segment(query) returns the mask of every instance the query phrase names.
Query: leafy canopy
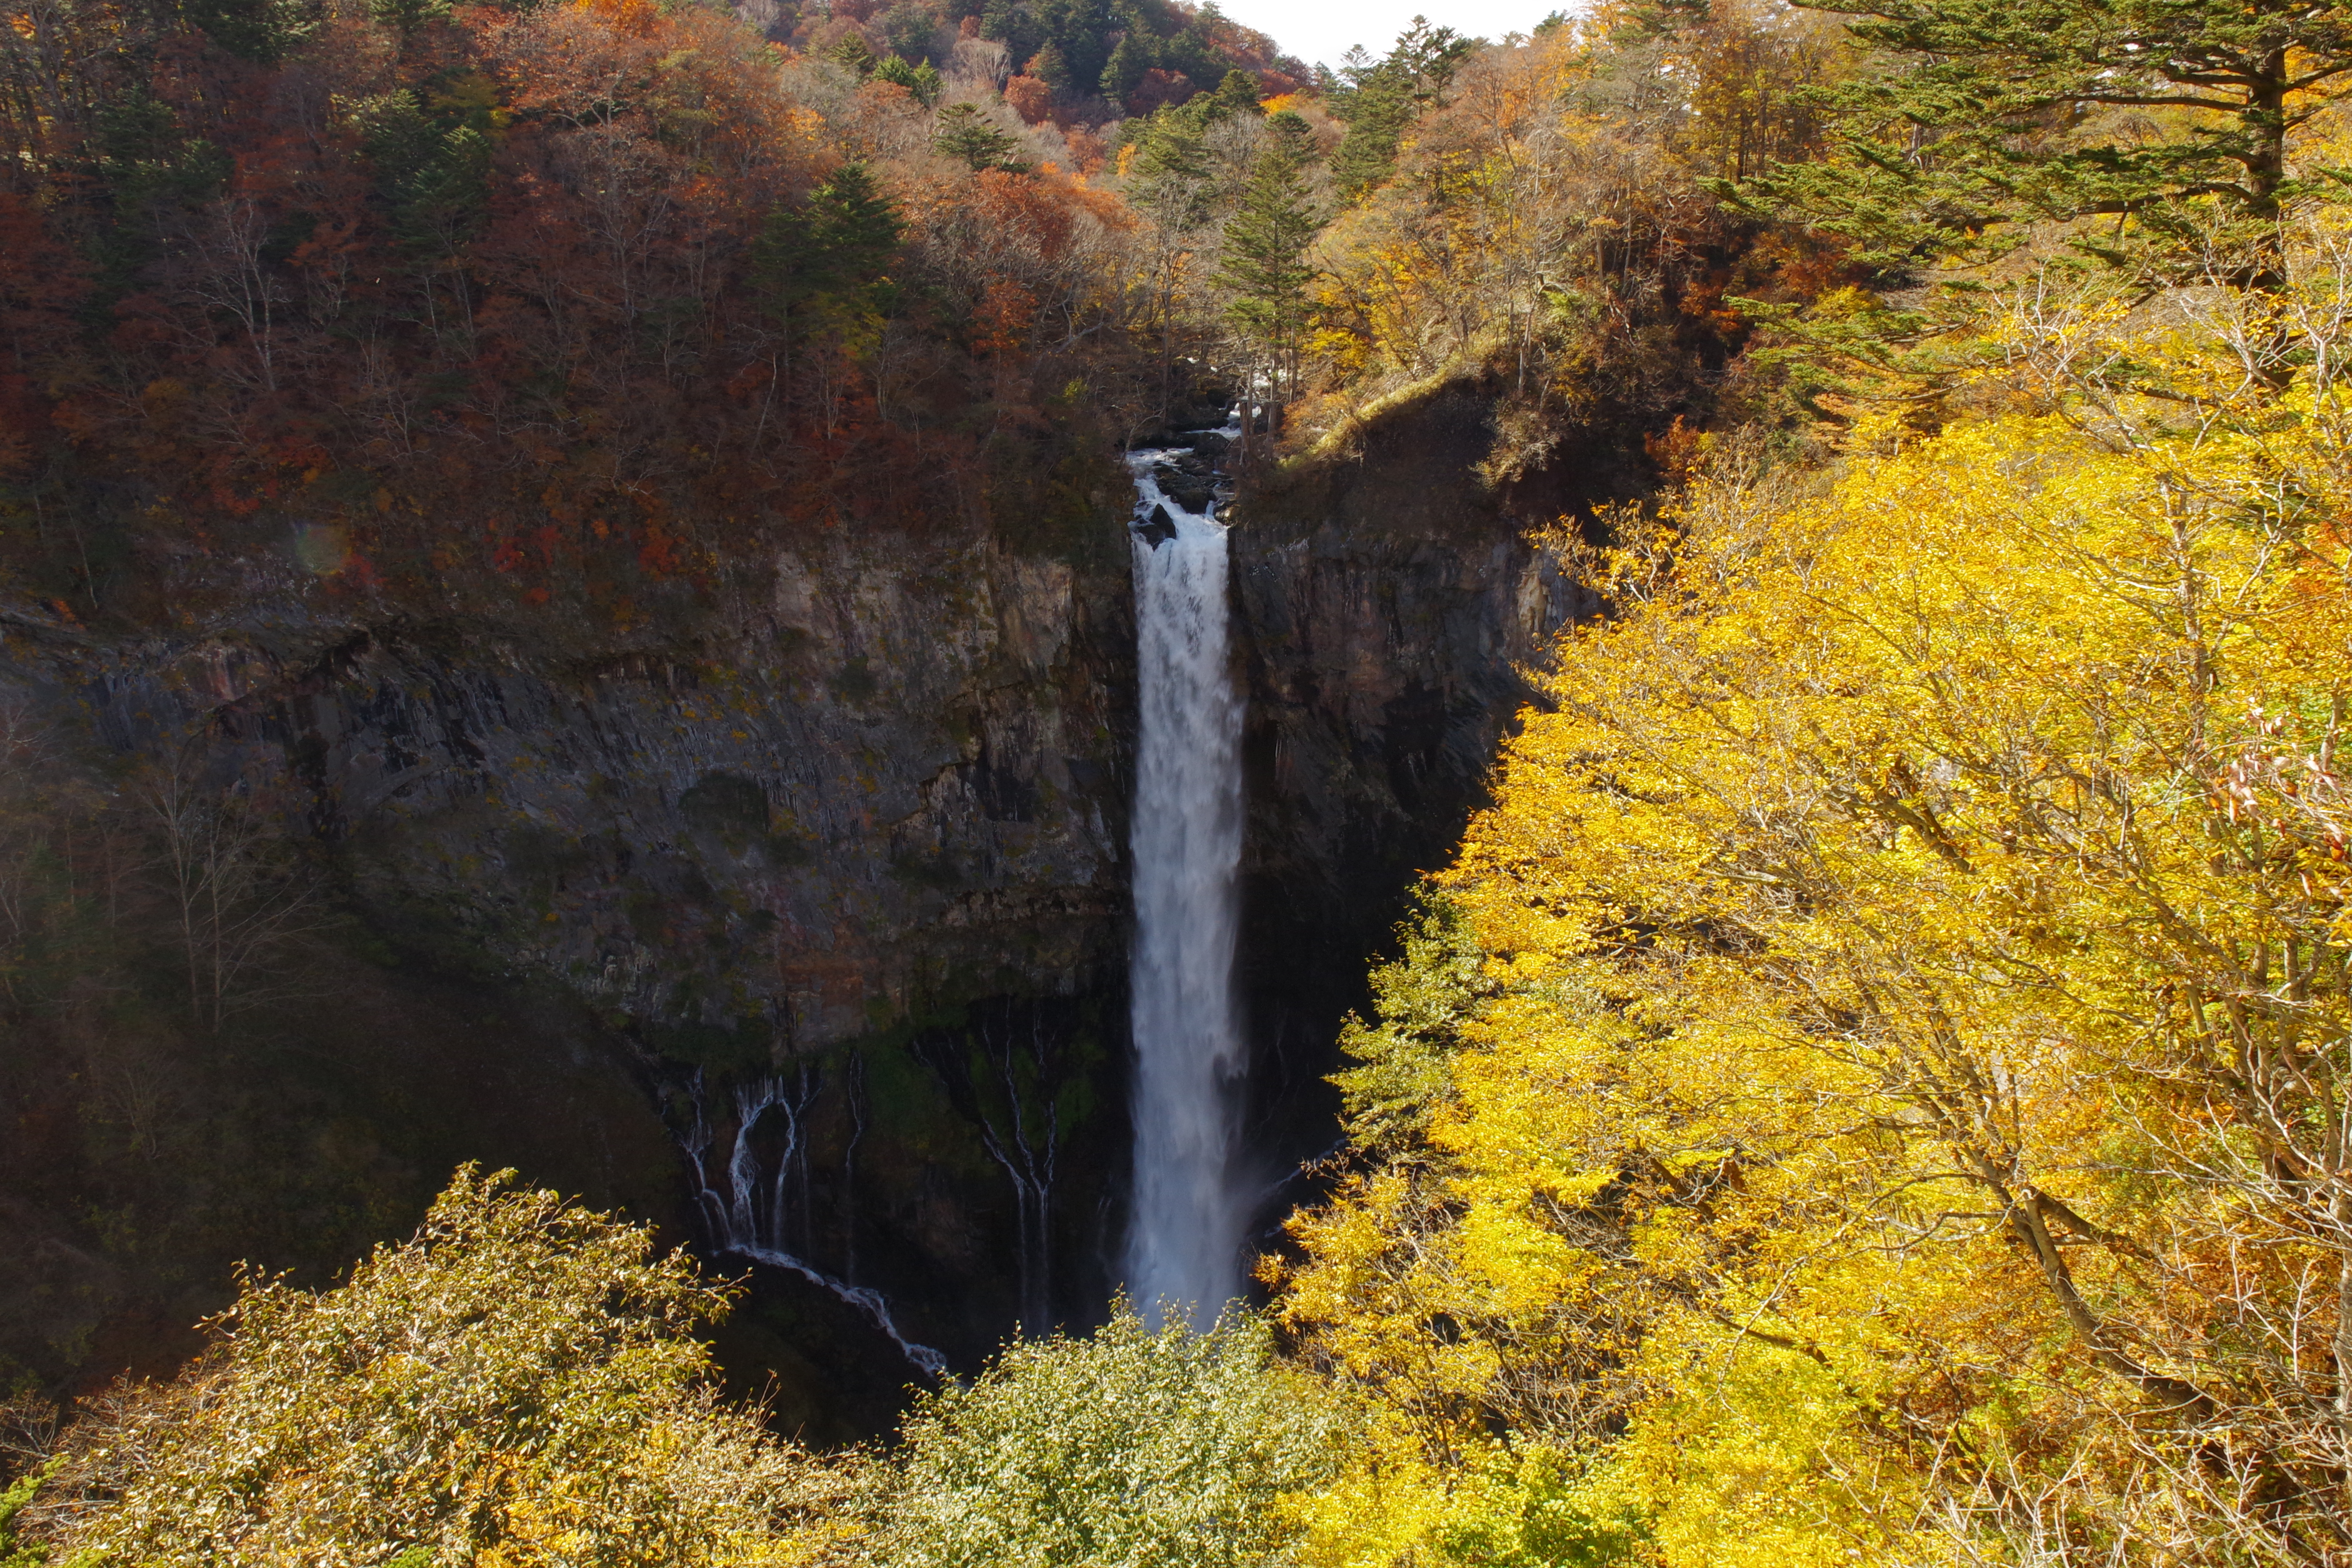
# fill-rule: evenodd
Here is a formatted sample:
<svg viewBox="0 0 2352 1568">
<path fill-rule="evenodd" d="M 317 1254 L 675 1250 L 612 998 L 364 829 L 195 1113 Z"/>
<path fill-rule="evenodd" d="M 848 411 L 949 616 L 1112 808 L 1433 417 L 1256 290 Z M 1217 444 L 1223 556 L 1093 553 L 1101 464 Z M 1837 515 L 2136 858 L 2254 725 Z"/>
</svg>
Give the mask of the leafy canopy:
<svg viewBox="0 0 2352 1568">
<path fill-rule="evenodd" d="M 2062 1538 L 2116 1564 L 2321 1563 L 2338 1551 L 2342 1401 L 2352 1385 L 2352 795 L 2339 761 L 2352 704 L 2352 416 L 2339 367 L 2352 317 L 2352 212 L 2321 206 L 2285 230 L 2279 292 L 2211 283 L 2176 313 L 2136 312 L 2109 287 L 2028 280 L 1982 323 L 2008 350 L 1997 410 L 1917 441 L 1882 421 L 1831 476 L 1778 473 L 1733 450 L 1653 525 L 1621 515 L 1624 548 L 1593 562 L 1619 612 L 1573 633 L 1457 862 L 1437 883 L 1483 957 L 1475 986 L 1443 925 L 1420 938 L 1347 1087 L 1365 1144 L 1393 1152 L 1297 1230 L 1307 1261 L 1287 1278 L 1282 1310 L 1320 1363 L 1371 1400 L 1369 1449 L 1316 1507 L 1316 1552 L 1335 1563 L 1425 1552 L 1471 1561 L 1636 1561 L 1675 1567 L 2023 1560 L 2026 1544 Z"/>
<path fill-rule="evenodd" d="M 1818 8 L 1852 15 L 1854 38 L 1892 57 L 1892 69 L 1864 72 L 1816 96 L 1835 118 L 1832 156 L 1785 164 L 1739 189 L 1751 206 L 1801 218 L 1854 243 L 1859 260 L 1898 276 L 1947 255 L 1974 255 L 2011 242 L 2019 221 L 2126 216 L 2136 226 L 2085 237 L 2091 248 L 2115 253 L 2119 236 L 2146 235 L 2169 246 L 2195 238 L 2197 205 L 2210 203 L 2258 249 L 2299 182 L 2290 178 L 2289 141 L 2330 101 L 2330 85 L 2352 69 L 2352 16 L 2328 0 L 1903 0 L 1898 5 L 1827 4 Z"/>
</svg>

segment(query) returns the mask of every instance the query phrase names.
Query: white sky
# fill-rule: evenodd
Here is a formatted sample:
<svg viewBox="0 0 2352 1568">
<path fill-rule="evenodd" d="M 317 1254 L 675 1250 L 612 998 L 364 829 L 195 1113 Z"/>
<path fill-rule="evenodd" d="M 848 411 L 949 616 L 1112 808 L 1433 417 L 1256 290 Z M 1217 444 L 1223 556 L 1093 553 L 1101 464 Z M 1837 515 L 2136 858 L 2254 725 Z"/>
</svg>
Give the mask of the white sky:
<svg viewBox="0 0 2352 1568">
<path fill-rule="evenodd" d="M 1232 19 L 1272 36 L 1281 49 L 1311 64 L 1337 65 L 1349 46 L 1360 43 L 1375 57 L 1383 55 L 1416 14 L 1467 36 L 1497 38 L 1512 31 L 1528 32 L 1553 10 L 1569 8 L 1568 0 L 1222 0 L 1221 8 Z"/>
</svg>

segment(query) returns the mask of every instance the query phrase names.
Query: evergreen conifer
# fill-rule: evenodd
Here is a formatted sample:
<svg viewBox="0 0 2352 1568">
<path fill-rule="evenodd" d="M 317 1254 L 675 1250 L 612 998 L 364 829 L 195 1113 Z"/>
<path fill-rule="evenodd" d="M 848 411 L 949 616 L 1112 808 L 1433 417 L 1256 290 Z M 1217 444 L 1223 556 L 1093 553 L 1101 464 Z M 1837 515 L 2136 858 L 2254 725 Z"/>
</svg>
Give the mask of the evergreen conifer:
<svg viewBox="0 0 2352 1568">
<path fill-rule="evenodd" d="M 1189 232 L 1209 218 L 1214 197 L 1204 136 L 1207 121 L 1198 107 L 1207 100 L 1196 100 L 1193 103 L 1161 110 L 1146 121 L 1129 122 L 1130 156 L 1124 160 L 1129 200 L 1171 233 Z"/>
<path fill-rule="evenodd" d="M 1821 94 L 1838 121 L 1831 159 L 1782 165 L 1736 193 L 1751 208 L 1801 218 L 1853 242 L 1862 262 L 1897 278 L 1938 257 L 1978 258 L 2014 243 L 2021 220 L 2115 216 L 2120 225 L 2080 243 L 2109 262 L 2177 250 L 2192 237 L 2206 250 L 2217 226 L 2248 248 L 2243 279 L 2258 288 L 2275 281 L 2274 241 L 2263 239 L 2294 186 L 2286 150 L 2291 134 L 2326 106 L 2326 84 L 2352 71 L 2352 12 L 2328 0 L 1898 0 L 1893 4 L 1821 6 L 1854 16 L 1853 37 L 1906 62 L 1907 69 L 1864 75 Z M 2145 125 L 2111 123 L 2113 110 L 2162 115 L 2156 135 Z"/>
<path fill-rule="evenodd" d="M 963 162 L 975 172 L 993 169 L 1024 174 L 1033 166 L 1019 156 L 1016 139 L 986 121 L 973 103 L 954 103 L 940 113 L 933 145 L 942 154 Z"/>
<path fill-rule="evenodd" d="M 1050 40 L 1031 57 L 1024 69 L 1024 73 L 1043 81 L 1058 92 L 1068 89 L 1072 83 L 1071 72 L 1066 56 L 1056 45 Z"/>
<path fill-rule="evenodd" d="M 780 207 L 771 215 L 753 255 L 753 276 L 765 310 L 793 336 L 804 336 L 827 316 L 840 317 L 844 323 L 873 321 L 887 309 L 892 289 L 886 271 L 904 232 L 897 211 L 864 163 L 845 164 L 800 207 Z"/>
<path fill-rule="evenodd" d="M 824 58 L 862 77 L 873 70 L 877 63 L 876 54 L 863 37 L 851 32 L 824 52 Z"/>
<path fill-rule="evenodd" d="M 1152 64 L 1152 55 L 1148 44 L 1132 33 L 1120 39 L 1112 50 L 1100 74 L 1097 88 L 1107 97 L 1118 100 L 1137 85 Z"/>
<path fill-rule="evenodd" d="M 872 71 L 873 79 L 891 82 L 904 87 L 927 109 L 935 104 L 943 85 L 940 73 L 929 63 L 913 64 L 895 54 L 884 58 Z"/>
<path fill-rule="evenodd" d="M 1226 71 L 1211 98 L 1217 115 L 1234 112 L 1258 112 L 1260 84 L 1255 74 L 1238 68 Z"/>
<path fill-rule="evenodd" d="M 1445 26 L 1432 27 L 1425 17 L 1417 16 L 1387 56 L 1375 63 L 1360 49 L 1352 50 L 1326 98 L 1332 113 L 1349 127 L 1332 159 L 1332 174 L 1341 197 L 1352 200 L 1385 181 L 1391 172 L 1402 132 L 1425 105 L 1433 102 L 1474 45 Z"/>
<path fill-rule="evenodd" d="M 1234 291 L 1227 314 L 1244 334 L 1269 353 L 1278 384 L 1296 382 L 1299 347 L 1307 318 L 1307 289 L 1316 272 L 1305 258 L 1319 226 L 1304 176 L 1315 152 L 1310 128 L 1301 116 L 1286 110 L 1266 119 L 1264 142 L 1241 203 L 1225 225 L 1223 261 L 1214 281 Z"/>
</svg>

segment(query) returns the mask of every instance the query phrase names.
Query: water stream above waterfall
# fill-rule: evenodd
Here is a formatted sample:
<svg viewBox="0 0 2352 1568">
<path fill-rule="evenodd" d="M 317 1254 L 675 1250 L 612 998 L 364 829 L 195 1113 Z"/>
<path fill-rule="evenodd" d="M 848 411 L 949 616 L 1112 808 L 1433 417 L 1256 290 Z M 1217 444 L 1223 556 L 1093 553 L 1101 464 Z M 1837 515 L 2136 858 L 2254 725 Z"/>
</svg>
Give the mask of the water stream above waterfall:
<svg viewBox="0 0 2352 1568">
<path fill-rule="evenodd" d="M 1131 1022 L 1135 1051 L 1133 1198 L 1126 1262 L 1129 1290 L 1150 1318 L 1177 1312 L 1203 1327 L 1241 1288 L 1240 1252 L 1244 1215 L 1233 1171 L 1240 1078 L 1244 1063 L 1234 975 L 1239 922 L 1238 872 L 1244 832 L 1240 747 L 1244 708 L 1229 669 L 1229 574 L 1226 531 L 1207 499 L 1193 511 L 1165 490 L 1158 469 L 1176 454 L 1148 449 L 1129 455 L 1139 495 L 1133 535 L 1139 701 L 1136 795 L 1130 840 L 1135 923 L 1130 974 Z"/>
</svg>

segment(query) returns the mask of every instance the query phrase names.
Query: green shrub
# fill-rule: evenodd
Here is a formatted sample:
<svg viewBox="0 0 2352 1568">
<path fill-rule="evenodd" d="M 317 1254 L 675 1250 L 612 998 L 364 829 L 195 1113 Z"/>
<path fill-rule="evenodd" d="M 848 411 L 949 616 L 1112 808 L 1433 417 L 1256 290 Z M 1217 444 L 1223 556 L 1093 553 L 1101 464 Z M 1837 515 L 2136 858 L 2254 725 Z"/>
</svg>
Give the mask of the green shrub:
<svg viewBox="0 0 2352 1568">
<path fill-rule="evenodd" d="M 51 1562 L 48 1552 L 41 1546 L 26 1544 L 18 1541 L 15 1526 L 17 1517 L 25 1510 L 39 1489 L 58 1467 L 53 1460 L 21 1477 L 0 1492 L 0 1568 L 44 1568 Z"/>
<path fill-rule="evenodd" d="M 1202 1335 L 1175 1325 L 1153 1332 L 1124 1307 L 1091 1338 L 1058 1337 L 1013 1345 L 972 1384 L 926 1396 L 908 1426 L 874 1558 L 895 1568 L 1223 1568 L 1282 1562 L 1293 1536 L 1284 1500 L 1328 1475 L 1337 1422 L 1323 1387 L 1273 1363 L 1267 1329 L 1254 1316 L 1235 1312 Z"/>
</svg>

